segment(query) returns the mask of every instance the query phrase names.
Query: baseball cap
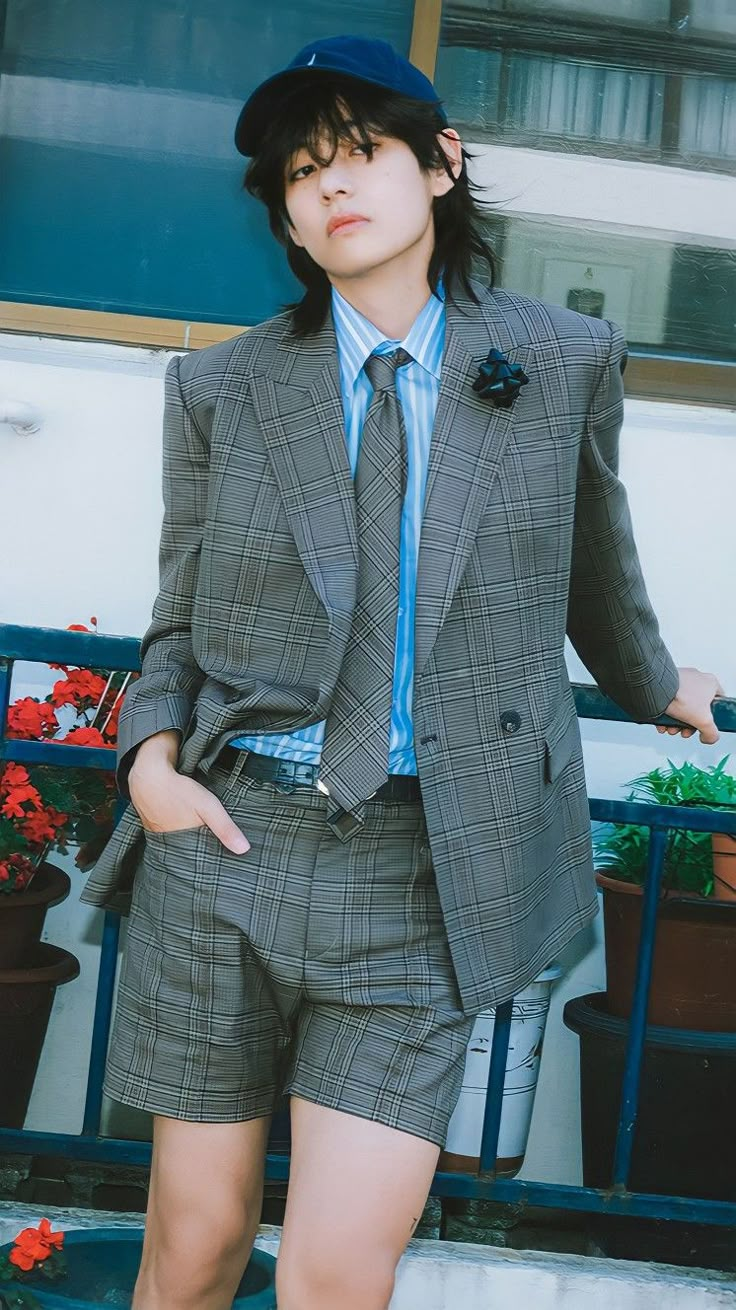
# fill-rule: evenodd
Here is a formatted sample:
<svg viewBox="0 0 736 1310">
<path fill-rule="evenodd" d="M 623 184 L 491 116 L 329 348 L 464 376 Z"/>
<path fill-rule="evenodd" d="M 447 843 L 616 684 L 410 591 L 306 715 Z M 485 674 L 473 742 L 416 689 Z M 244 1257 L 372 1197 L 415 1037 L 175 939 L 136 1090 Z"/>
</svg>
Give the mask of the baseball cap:
<svg viewBox="0 0 736 1310">
<path fill-rule="evenodd" d="M 405 58 L 397 53 L 389 43 L 381 40 L 347 35 L 314 41 L 300 50 L 287 67 L 262 82 L 251 95 L 240 112 L 235 131 L 235 144 L 241 155 L 250 156 L 256 153 L 260 139 L 278 103 L 282 91 L 288 83 L 306 79 L 312 74 L 334 73 L 372 84 L 433 105 L 438 109 L 443 121 L 447 121 L 441 102 L 429 78 Z"/>
</svg>

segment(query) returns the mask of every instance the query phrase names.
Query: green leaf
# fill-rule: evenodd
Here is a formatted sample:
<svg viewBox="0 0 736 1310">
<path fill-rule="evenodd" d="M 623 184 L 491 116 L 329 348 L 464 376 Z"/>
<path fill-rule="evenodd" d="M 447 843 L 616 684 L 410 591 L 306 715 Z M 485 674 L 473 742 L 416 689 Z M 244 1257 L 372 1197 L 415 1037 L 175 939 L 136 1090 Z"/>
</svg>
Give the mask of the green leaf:
<svg viewBox="0 0 736 1310">
<path fill-rule="evenodd" d="M 688 762 L 678 766 L 670 760 L 663 766 L 633 779 L 628 784 L 627 800 L 645 804 L 680 805 L 706 808 L 718 805 L 736 808 L 736 776 L 723 772 L 730 756 L 726 755 L 717 765 L 702 769 Z M 677 830 L 670 833 L 666 848 L 663 886 L 673 890 L 692 891 L 704 896 L 713 895 L 712 847 L 710 834 Z M 649 836 L 649 829 L 641 824 L 606 825 L 593 836 L 597 867 L 624 881 L 642 885 L 646 879 Z"/>
</svg>

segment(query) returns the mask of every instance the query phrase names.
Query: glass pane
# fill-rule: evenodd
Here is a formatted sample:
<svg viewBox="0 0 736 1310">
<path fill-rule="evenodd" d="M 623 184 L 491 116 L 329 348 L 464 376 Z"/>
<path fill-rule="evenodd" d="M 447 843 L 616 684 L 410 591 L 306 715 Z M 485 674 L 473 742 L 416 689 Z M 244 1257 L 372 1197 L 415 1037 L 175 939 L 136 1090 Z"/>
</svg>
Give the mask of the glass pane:
<svg viewBox="0 0 736 1310">
<path fill-rule="evenodd" d="M 499 285 L 596 317 L 612 319 L 622 327 L 632 347 L 659 353 L 676 353 L 691 358 L 713 358 L 736 361 L 736 344 L 733 333 L 733 306 L 736 301 L 736 240 L 727 249 L 683 244 L 646 231 L 591 222 L 573 225 L 529 217 L 496 215 L 488 222 L 489 237 L 499 259 Z"/>
<path fill-rule="evenodd" d="M 506 129 L 539 132 L 564 139 L 572 137 L 594 141 L 653 147 L 658 145 L 661 132 L 664 78 L 660 75 L 546 58 L 520 56 L 510 57 L 508 105 L 505 123 Z"/>
<path fill-rule="evenodd" d="M 435 85 L 445 101 L 445 107 L 453 123 L 469 129 L 478 129 L 482 134 L 489 125 L 497 124 L 498 115 L 498 96 L 502 57 L 498 52 L 490 52 L 460 47 L 452 47 L 443 52 L 441 74 L 435 78 Z"/>
<path fill-rule="evenodd" d="M 715 78 L 685 77 L 683 81 L 682 92 L 679 148 L 683 155 L 694 156 L 703 167 L 714 158 L 725 160 L 736 160 L 736 82 Z"/>
<path fill-rule="evenodd" d="M 239 109 L 254 85 L 281 67 L 309 40 L 344 30 L 384 38 L 408 54 L 413 10 L 412 0 L 382 0 L 370 7 L 355 0 L 325 0 L 316 7 L 293 2 L 270 7 L 254 0 L 25 0 L 5 0 L 5 26 L 0 25 L 0 218 L 0 299 L 38 301 L 117 311 L 248 324 L 278 311 L 297 289 L 259 205 L 242 193 L 243 160 L 231 140 Z"/>
<path fill-rule="evenodd" d="M 730 37 L 736 42 L 736 5 L 733 0 L 690 0 L 689 9 L 689 30 L 693 32 L 712 33 L 719 33 Z"/>
</svg>

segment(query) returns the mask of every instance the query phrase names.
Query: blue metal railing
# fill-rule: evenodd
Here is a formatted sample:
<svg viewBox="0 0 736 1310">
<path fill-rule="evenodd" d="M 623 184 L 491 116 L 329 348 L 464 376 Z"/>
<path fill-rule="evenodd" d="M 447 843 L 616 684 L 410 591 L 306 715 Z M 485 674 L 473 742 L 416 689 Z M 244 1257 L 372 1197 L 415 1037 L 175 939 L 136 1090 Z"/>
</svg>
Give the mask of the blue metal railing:
<svg viewBox="0 0 736 1310">
<path fill-rule="evenodd" d="M 736 1226 L 736 1202 L 631 1191 L 628 1187 L 647 1027 L 646 1020 L 667 835 L 673 829 L 736 834 L 736 815 L 702 809 L 589 799 L 591 820 L 609 823 L 636 823 L 650 828 L 648 870 L 645 884 L 636 978 L 626 1044 L 621 1097 L 611 1182 L 608 1188 L 549 1183 L 494 1176 L 512 1015 L 512 999 L 496 1008 L 479 1169 L 477 1173 L 437 1172 L 431 1189 L 435 1195 L 485 1199 L 592 1212 L 698 1222 L 722 1226 Z M 0 624 L 0 760 L 107 769 L 114 768 L 114 753 L 108 750 L 5 738 L 5 729 L 14 661 L 20 660 L 131 672 L 140 668 L 138 639 Z M 65 1156 L 75 1159 L 150 1165 L 151 1143 L 100 1136 L 103 1074 L 110 1030 L 120 922 L 118 914 L 105 912 L 83 1127 L 80 1135 L 0 1128 L 0 1152 Z M 573 688 L 579 717 L 629 723 L 629 716 L 595 687 L 578 685 Z M 714 703 L 714 715 L 719 731 L 736 733 L 736 700 L 723 698 Z M 269 1151 L 266 1160 L 266 1177 L 274 1182 L 288 1179 L 289 1155 Z M 719 1034 L 708 1033 L 708 1039 L 718 1045 Z M 663 715 L 657 723 L 674 722 Z"/>
</svg>

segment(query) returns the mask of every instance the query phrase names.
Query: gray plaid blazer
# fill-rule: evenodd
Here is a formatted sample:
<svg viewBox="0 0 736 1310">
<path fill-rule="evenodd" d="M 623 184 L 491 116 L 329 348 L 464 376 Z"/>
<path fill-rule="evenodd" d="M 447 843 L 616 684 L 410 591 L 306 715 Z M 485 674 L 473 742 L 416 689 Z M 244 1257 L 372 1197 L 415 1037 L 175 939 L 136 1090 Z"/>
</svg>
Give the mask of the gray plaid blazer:
<svg viewBox="0 0 736 1310">
<path fill-rule="evenodd" d="M 579 728 L 563 655 L 566 632 L 599 686 L 639 722 L 662 713 L 677 692 L 678 674 L 659 633 L 641 573 L 624 489 L 617 476 L 617 445 L 622 416 L 624 340 L 616 325 L 478 284 L 479 305 L 461 299 L 449 304 L 440 393 L 432 440 L 418 565 L 414 701 L 415 747 L 434 867 L 463 1004 L 468 1012 L 500 1003 L 522 988 L 598 910 Z M 345 651 L 356 593 L 358 542 L 332 322 L 309 340 L 295 340 L 284 314 L 230 340 L 171 360 L 166 375 L 160 589 L 142 646 L 142 677 L 128 691 L 120 719 L 118 776 L 124 790 L 126 758 L 137 744 L 160 729 L 181 730 L 180 771 L 207 770 L 223 743 L 242 733 L 283 732 L 324 719 Z M 142 848 L 142 825 L 130 805 L 88 879 L 82 901 L 126 912 Z M 508 410 L 480 399 L 470 386 L 491 346 L 522 365 L 531 380 Z"/>
</svg>

